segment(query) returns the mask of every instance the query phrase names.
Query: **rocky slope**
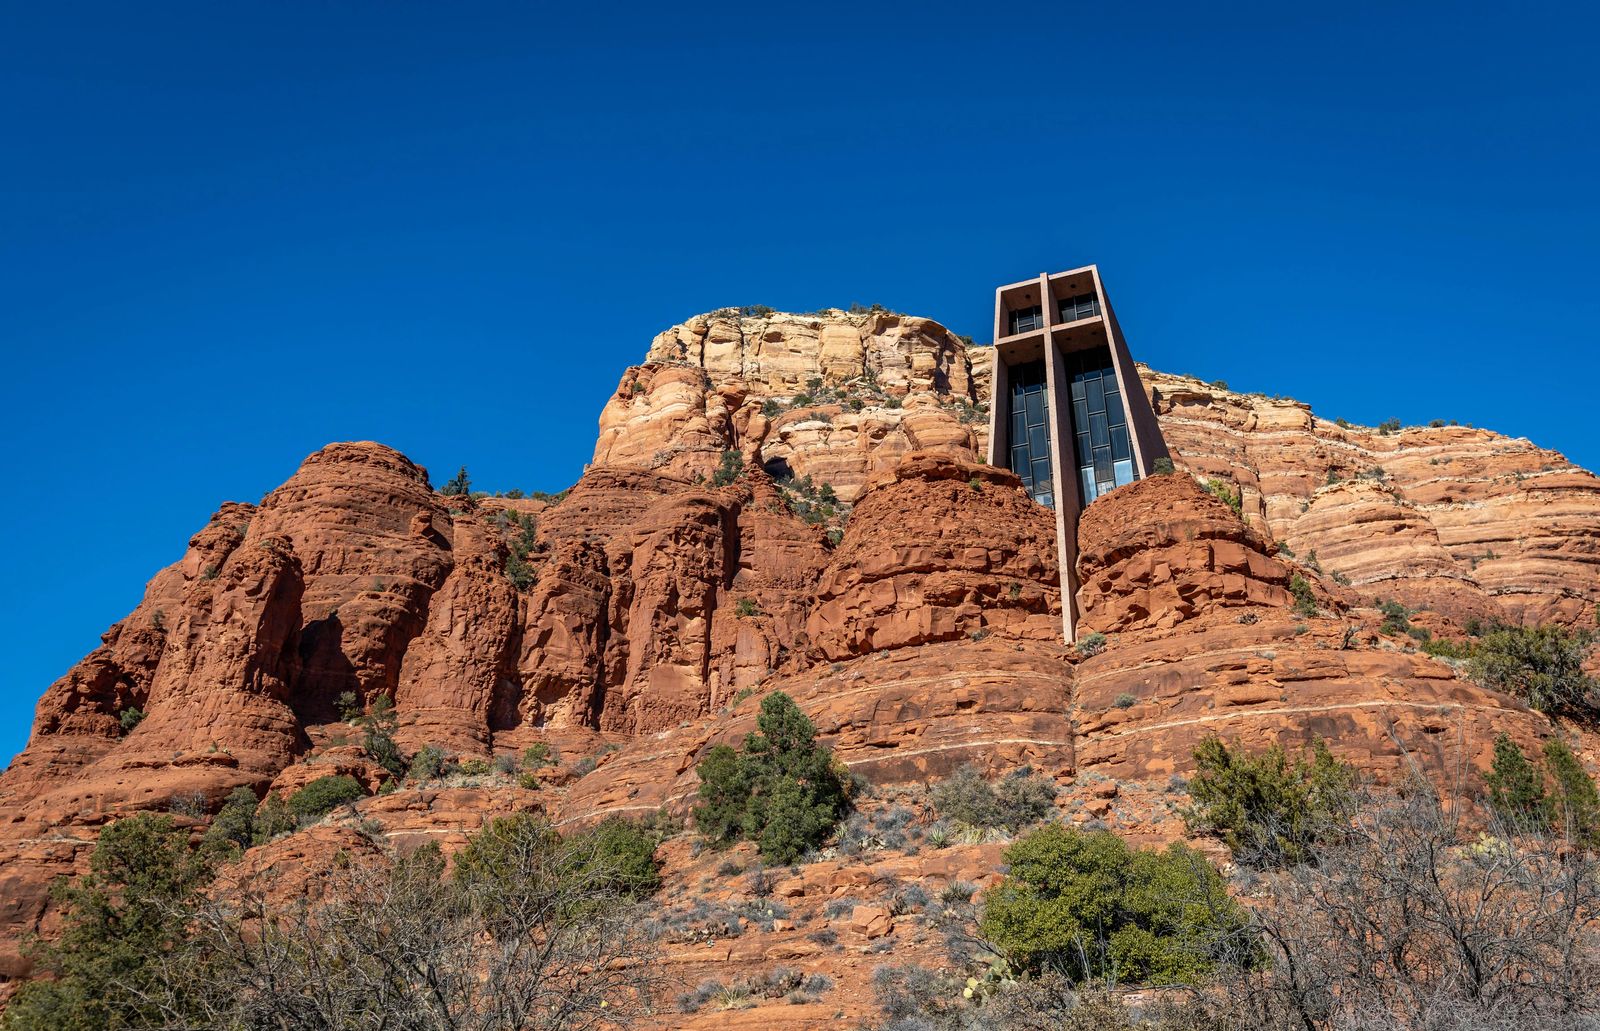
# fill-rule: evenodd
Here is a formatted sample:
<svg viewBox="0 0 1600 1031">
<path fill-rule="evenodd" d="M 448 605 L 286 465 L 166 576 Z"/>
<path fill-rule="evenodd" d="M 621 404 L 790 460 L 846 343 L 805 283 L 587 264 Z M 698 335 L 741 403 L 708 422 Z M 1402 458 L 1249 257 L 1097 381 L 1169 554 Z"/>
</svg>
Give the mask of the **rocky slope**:
<svg viewBox="0 0 1600 1031">
<path fill-rule="evenodd" d="M 1197 742 L 1212 733 L 1253 745 L 1319 736 L 1381 779 L 1413 762 L 1441 774 L 1485 763 L 1489 741 L 1502 729 L 1529 743 L 1550 732 L 1548 721 L 1376 630 L 1379 596 L 1431 607 L 1416 619 L 1439 630 L 1472 616 L 1589 621 L 1600 598 L 1600 481 L 1552 453 L 1484 431 L 1447 427 L 1386 434 L 1317 420 L 1305 407 L 1150 372 L 1147 383 L 1181 469 L 1242 488 L 1243 520 L 1184 475 L 1155 478 L 1117 491 L 1091 508 L 1080 525 L 1080 612 L 1110 646 L 1089 658 L 1059 642 L 1060 591 L 1051 515 L 1027 499 L 1012 474 L 983 465 L 987 356 L 929 320 L 889 314 L 740 317 L 724 311 L 667 330 L 604 406 L 594 464 L 560 501 L 442 496 L 408 459 L 377 443 L 330 444 L 258 505 L 225 504 L 98 648 L 43 694 L 29 747 L 0 778 L 0 977 L 24 976 L 19 936 L 49 926 L 48 880 L 82 866 L 98 827 L 121 812 L 187 803 L 213 809 L 234 786 L 287 790 L 330 771 L 383 779 L 338 715 L 340 696 L 395 699 L 402 743 L 489 759 L 544 742 L 558 753 L 535 790 L 488 772 L 369 798 L 344 817 L 273 843 L 251 861 L 315 863 L 341 848 L 461 838 L 492 815 L 539 805 L 564 822 L 688 807 L 698 755 L 751 729 L 760 694 L 781 688 L 809 712 L 842 761 L 885 792 L 912 791 L 970 761 L 996 774 L 1026 763 L 1058 779 L 1064 816 L 1154 839 L 1179 834 L 1175 783 Z M 743 946 L 684 945 L 671 959 L 691 979 L 722 963 L 801 959 L 864 992 L 852 954 L 879 947 L 886 933 L 870 912 L 841 947 L 818 947 L 796 927 L 754 928 Z M 922 856 L 903 850 L 805 870 L 791 899 L 800 918 L 821 922 L 826 901 L 856 892 L 875 863 L 904 878 L 980 880 L 997 860 L 991 845 Z M 1297 572 L 1315 585 L 1317 616 L 1295 616 L 1287 587 Z M 706 891 L 704 871 L 674 851 L 674 891 Z M 838 492 L 838 509 L 823 513 L 793 481 L 805 476 Z M 134 708 L 147 715 L 129 732 L 121 718 Z"/>
</svg>

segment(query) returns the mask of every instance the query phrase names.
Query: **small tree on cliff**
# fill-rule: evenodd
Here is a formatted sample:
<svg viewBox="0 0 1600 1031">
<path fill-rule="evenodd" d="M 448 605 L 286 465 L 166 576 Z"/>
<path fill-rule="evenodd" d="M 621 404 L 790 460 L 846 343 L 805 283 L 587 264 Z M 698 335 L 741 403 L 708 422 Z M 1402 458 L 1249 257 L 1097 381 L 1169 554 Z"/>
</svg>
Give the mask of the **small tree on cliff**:
<svg viewBox="0 0 1600 1031">
<path fill-rule="evenodd" d="M 356 721 L 363 729 L 363 750 L 375 761 L 396 778 L 403 778 L 407 772 L 407 765 L 393 736 L 398 728 L 398 714 L 388 694 L 381 694 L 372 701 L 367 712 Z"/>
<path fill-rule="evenodd" d="M 461 466 L 455 477 L 448 481 L 440 493 L 447 496 L 471 496 L 471 483 L 466 466 Z"/>
<path fill-rule="evenodd" d="M 748 735 L 740 752 L 723 743 L 712 748 L 698 767 L 701 804 L 695 811 L 696 826 L 710 842 L 721 847 L 743 838 L 755 841 L 765 860 L 787 864 L 825 839 L 848 808 L 847 794 L 830 750 L 815 743 L 815 727 L 784 692 L 775 692 L 763 699 L 758 720 L 759 732 Z"/>
</svg>

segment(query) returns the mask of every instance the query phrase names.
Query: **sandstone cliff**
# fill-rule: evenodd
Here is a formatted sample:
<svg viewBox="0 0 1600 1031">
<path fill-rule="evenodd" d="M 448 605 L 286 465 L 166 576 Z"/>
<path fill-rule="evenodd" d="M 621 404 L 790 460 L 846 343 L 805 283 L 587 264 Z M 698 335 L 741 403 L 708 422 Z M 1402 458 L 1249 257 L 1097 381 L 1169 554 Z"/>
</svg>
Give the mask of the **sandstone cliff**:
<svg viewBox="0 0 1600 1031">
<path fill-rule="evenodd" d="M 1058 778 L 1070 817 L 1158 838 L 1179 833 L 1170 778 L 1187 770 L 1194 743 L 1217 732 L 1252 745 L 1319 735 L 1380 779 L 1412 762 L 1439 773 L 1483 764 L 1492 735 L 1505 730 L 1529 744 L 1551 730 L 1546 720 L 1378 631 L 1373 602 L 1399 596 L 1441 627 L 1473 616 L 1590 621 L 1600 596 L 1600 481 L 1551 452 L 1480 430 L 1445 427 L 1386 434 L 1322 421 L 1298 403 L 1237 394 L 1154 372 L 1146 380 L 1181 472 L 1120 489 L 1089 509 L 1079 530 L 1080 609 L 1086 630 L 1109 634 L 1109 648 L 1086 657 L 1059 641 L 1060 590 L 1051 514 L 1030 502 L 1011 473 L 984 466 L 987 357 L 933 322 L 889 313 L 745 316 L 723 311 L 663 332 L 605 405 L 593 465 L 560 501 L 442 496 L 406 457 L 377 443 L 329 444 L 258 505 L 224 504 L 97 649 L 43 693 L 29 747 L 0 778 L 0 977 L 24 975 L 19 935 L 48 924 L 48 880 L 81 867 L 98 827 L 118 813 L 197 798 L 211 809 L 235 786 L 292 788 L 328 771 L 382 779 L 338 717 L 340 697 L 395 699 L 402 743 L 488 758 L 546 743 L 562 754 L 535 791 L 492 776 L 373 797 L 357 807 L 385 841 L 458 840 L 492 814 L 541 805 L 564 821 L 687 807 L 699 754 L 752 728 L 759 693 L 784 689 L 810 713 L 843 762 L 877 785 L 919 784 L 971 761 L 996 773 L 1026 763 Z M 325 825 L 268 846 L 280 861 L 331 854 L 354 829 Z M 805 476 L 838 492 L 838 512 L 819 516 L 792 486 Z M 1243 519 L 1200 489 L 1194 477 L 1225 479 L 1243 489 Z M 1295 616 L 1287 586 L 1297 573 L 1313 584 L 1318 615 Z M 744 456 L 742 473 L 719 476 L 727 450 Z M 136 708 L 147 715 L 129 732 L 122 718 Z M 976 851 L 953 863 L 994 864 Z"/>
</svg>

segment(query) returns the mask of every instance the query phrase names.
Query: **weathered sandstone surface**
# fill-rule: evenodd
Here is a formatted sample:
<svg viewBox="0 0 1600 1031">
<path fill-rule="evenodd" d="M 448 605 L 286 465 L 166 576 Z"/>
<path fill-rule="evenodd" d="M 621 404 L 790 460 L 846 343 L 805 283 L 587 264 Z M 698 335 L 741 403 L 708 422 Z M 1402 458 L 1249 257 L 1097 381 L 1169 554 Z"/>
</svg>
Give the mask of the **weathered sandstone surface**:
<svg viewBox="0 0 1600 1031">
<path fill-rule="evenodd" d="M 1200 476 L 1223 479 L 1241 489 L 1246 521 L 1304 558 L 1313 555 L 1325 571 L 1342 574 L 1366 597 L 1395 597 L 1410 606 L 1426 605 L 1454 616 L 1593 624 L 1600 597 L 1600 478 L 1523 439 L 1460 426 L 1407 427 L 1391 433 L 1329 421 L 1297 401 L 1234 393 L 1190 378 L 1142 371 L 1166 439 L 1181 465 Z"/>
<path fill-rule="evenodd" d="M 855 500 L 873 473 L 893 468 L 904 454 L 917 450 L 937 450 L 965 460 L 982 460 L 986 424 L 976 409 L 982 394 L 965 342 L 932 320 L 888 313 L 854 315 L 836 311 L 807 316 L 780 314 L 756 318 L 725 312 L 696 317 L 657 336 L 644 365 L 628 370 L 602 413 L 593 465 L 644 467 L 687 477 L 710 477 L 726 449 L 763 462 L 774 475 L 808 476 L 831 484 L 845 501 Z"/>
<path fill-rule="evenodd" d="M 1079 525 L 1079 607 L 1085 632 L 1105 633 L 1108 647 L 1087 658 L 1058 639 L 1062 601 L 1052 514 L 1029 501 L 1012 474 L 983 465 L 988 356 L 929 320 L 884 313 L 746 317 L 723 311 L 665 331 L 604 406 L 594 464 L 560 501 L 442 496 L 406 457 L 377 443 L 329 444 L 258 505 L 224 504 L 98 647 L 43 693 L 29 746 L 0 779 L 0 978 L 25 976 L 20 936 L 50 927 L 49 880 L 82 868 L 99 826 L 123 813 L 197 799 L 213 809 L 236 786 L 288 792 L 326 773 L 349 773 L 375 789 L 384 777 L 339 715 L 341 695 L 395 700 L 401 744 L 490 759 L 543 743 L 556 752 L 533 789 L 493 772 L 371 797 L 350 812 L 249 853 L 253 869 L 323 864 L 334 854 L 437 839 L 451 847 L 493 815 L 537 807 L 574 826 L 611 813 L 687 812 L 704 750 L 752 731 L 761 695 L 783 689 L 810 714 L 843 763 L 885 790 L 915 791 L 968 762 L 994 774 L 1027 764 L 1058 780 L 1064 817 L 1156 841 L 1181 833 L 1175 784 L 1204 736 L 1296 746 L 1315 734 L 1380 780 L 1414 765 L 1439 776 L 1486 764 L 1490 741 L 1503 730 L 1530 745 L 1551 731 L 1548 721 L 1379 631 L 1374 601 L 1397 596 L 1441 629 L 1472 617 L 1591 622 L 1600 594 L 1600 480 L 1528 442 L 1455 426 L 1382 433 L 1325 422 L 1296 403 L 1231 393 L 1188 378 L 1145 374 L 1180 472 L 1120 489 L 1090 508 Z M 881 860 L 875 874 L 840 859 L 807 866 L 790 899 L 816 923 L 825 900 L 861 892 L 878 875 L 987 882 L 999 854 L 985 845 Z M 789 927 L 715 945 L 683 943 L 669 960 L 692 977 L 725 965 L 788 959 L 867 990 L 845 961 Z M 839 535 L 799 516 L 779 481 L 792 476 L 832 485 L 852 510 Z M 911 951 L 923 940 L 871 906 L 837 925 L 856 952 L 893 934 Z M 1242 489 L 1243 520 L 1195 480 L 1218 477 Z M 668 882 L 686 887 L 708 862 L 671 852 Z M 1289 587 L 1296 574 L 1311 584 L 1317 614 L 1296 616 Z M 744 456 L 744 472 L 719 486 L 713 476 L 727 450 Z M 811 1009 L 795 1005 L 780 1017 L 799 1027 Z M 120 717 L 135 707 L 147 715 L 129 733 Z M 515 583 L 506 566 L 515 554 L 528 571 Z"/>
</svg>

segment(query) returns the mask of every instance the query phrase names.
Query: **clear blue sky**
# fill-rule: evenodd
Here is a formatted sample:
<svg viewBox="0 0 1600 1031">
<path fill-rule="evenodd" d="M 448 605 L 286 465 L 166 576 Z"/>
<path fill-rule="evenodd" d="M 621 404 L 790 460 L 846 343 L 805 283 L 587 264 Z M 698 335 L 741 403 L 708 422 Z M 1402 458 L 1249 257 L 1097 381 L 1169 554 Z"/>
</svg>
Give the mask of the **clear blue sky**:
<svg viewBox="0 0 1600 1031">
<path fill-rule="evenodd" d="M 36 697 L 136 603 L 145 583 L 225 499 L 255 501 L 327 441 L 369 437 L 398 447 L 442 479 L 464 462 L 481 488 L 561 489 L 580 475 L 603 399 L 657 331 L 693 313 L 735 303 L 803 310 L 858 301 L 924 314 L 985 340 L 995 283 L 1092 261 L 1101 264 L 1135 353 L 1155 366 L 1309 400 L 1320 413 L 1366 422 L 1454 418 L 1533 439 L 1593 468 L 1600 228 L 1595 16 L 1587 5 L 1284 4 L 802 5 L 433 4 L 9 4 L 0 17 L 0 329 L 6 473 L 0 647 L 0 760 L 24 745 Z"/>
</svg>

